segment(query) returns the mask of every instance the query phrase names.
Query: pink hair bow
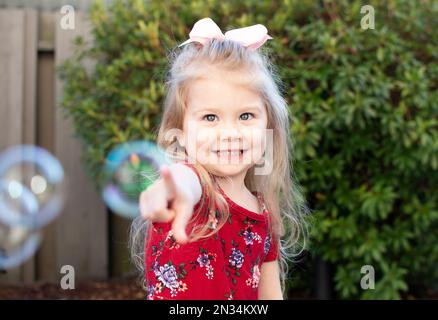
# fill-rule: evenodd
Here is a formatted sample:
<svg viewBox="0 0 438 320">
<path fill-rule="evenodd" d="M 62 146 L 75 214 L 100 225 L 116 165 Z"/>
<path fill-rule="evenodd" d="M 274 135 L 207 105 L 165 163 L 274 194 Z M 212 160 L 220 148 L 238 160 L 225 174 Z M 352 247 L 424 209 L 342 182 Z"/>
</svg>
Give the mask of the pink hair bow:
<svg viewBox="0 0 438 320">
<path fill-rule="evenodd" d="M 267 34 L 267 29 L 263 24 L 258 24 L 247 27 L 235 29 L 227 31 L 224 35 L 215 22 L 210 18 L 203 18 L 195 23 L 189 35 L 189 39 L 179 45 L 179 47 L 192 42 L 198 42 L 204 45 L 210 40 L 214 38 L 215 39 L 222 40 L 227 39 L 239 42 L 244 46 L 250 49 L 255 50 L 264 44 L 269 39 L 274 39 Z"/>
</svg>

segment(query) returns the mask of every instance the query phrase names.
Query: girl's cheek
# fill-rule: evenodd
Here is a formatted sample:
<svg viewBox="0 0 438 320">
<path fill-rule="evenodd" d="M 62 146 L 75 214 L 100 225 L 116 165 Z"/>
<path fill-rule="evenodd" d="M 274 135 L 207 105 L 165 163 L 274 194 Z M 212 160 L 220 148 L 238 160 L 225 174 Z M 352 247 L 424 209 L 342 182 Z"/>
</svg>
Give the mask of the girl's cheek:
<svg viewBox="0 0 438 320">
<path fill-rule="evenodd" d="M 212 140 L 214 137 L 214 131 L 210 129 L 204 128 L 200 128 L 197 131 L 196 137 L 195 138 L 194 136 L 192 141 L 196 142 L 197 148 L 199 150 L 209 150 L 212 142 Z"/>
<path fill-rule="evenodd" d="M 187 143 L 187 152 L 189 156 L 193 158 L 202 163 L 205 163 L 209 160 L 211 147 L 213 143 L 214 139 L 214 133 L 211 129 L 199 128 L 198 126 L 197 130 L 193 130 L 190 135 L 188 135 L 186 139 Z"/>
<path fill-rule="evenodd" d="M 196 157 L 197 150 L 199 147 L 198 143 L 198 139 L 200 135 L 199 133 L 201 128 L 200 127 L 198 121 L 191 119 L 187 119 L 184 126 L 184 134 L 185 138 L 186 150 L 187 153 L 190 157 L 195 159 Z"/>
<path fill-rule="evenodd" d="M 251 155 L 252 159 L 251 159 L 253 163 L 256 163 L 261 159 L 266 148 L 266 144 L 270 133 L 268 129 L 254 128 L 256 129 L 251 130 L 251 134 L 248 138 L 251 143 L 252 154 Z"/>
</svg>

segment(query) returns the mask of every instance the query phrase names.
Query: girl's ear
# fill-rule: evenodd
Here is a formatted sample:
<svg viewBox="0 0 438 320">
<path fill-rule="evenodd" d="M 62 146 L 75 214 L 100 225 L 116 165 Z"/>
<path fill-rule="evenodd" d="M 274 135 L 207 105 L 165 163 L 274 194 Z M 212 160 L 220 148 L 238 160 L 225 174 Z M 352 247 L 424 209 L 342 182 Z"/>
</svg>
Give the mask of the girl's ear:
<svg viewBox="0 0 438 320">
<path fill-rule="evenodd" d="M 184 138 L 182 132 L 179 132 L 176 136 L 176 138 L 178 142 L 181 147 L 185 147 Z"/>
</svg>

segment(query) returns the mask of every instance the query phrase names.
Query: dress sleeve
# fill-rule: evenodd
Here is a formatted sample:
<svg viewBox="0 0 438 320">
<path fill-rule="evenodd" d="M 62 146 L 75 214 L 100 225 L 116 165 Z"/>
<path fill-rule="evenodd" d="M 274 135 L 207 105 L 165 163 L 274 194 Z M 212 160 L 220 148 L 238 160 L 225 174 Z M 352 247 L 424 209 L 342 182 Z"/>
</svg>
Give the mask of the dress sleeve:
<svg viewBox="0 0 438 320">
<path fill-rule="evenodd" d="M 265 246 L 266 250 L 268 250 L 264 260 L 264 262 L 268 262 L 276 260 L 279 258 L 279 241 L 278 237 L 272 235 L 272 233 L 268 234 L 265 240 Z"/>
</svg>

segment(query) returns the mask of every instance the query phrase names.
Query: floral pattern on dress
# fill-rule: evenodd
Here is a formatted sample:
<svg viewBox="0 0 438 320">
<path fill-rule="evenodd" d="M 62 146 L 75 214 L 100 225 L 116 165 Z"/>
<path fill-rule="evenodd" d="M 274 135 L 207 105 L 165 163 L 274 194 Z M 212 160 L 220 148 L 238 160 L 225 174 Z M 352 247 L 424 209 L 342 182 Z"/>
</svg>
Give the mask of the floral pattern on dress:
<svg viewBox="0 0 438 320">
<path fill-rule="evenodd" d="M 258 265 L 254 265 L 251 269 L 251 271 L 252 277 L 248 278 L 246 281 L 247 286 L 251 286 L 254 289 L 258 288 L 259 281 L 260 277 L 260 269 Z"/>
<path fill-rule="evenodd" d="M 230 266 L 235 268 L 236 270 L 241 268 L 243 264 L 244 260 L 244 256 L 242 252 L 238 249 L 234 248 L 232 248 L 232 252 L 231 252 L 229 260 Z"/>
<path fill-rule="evenodd" d="M 271 243 L 271 234 L 270 236 L 269 232 L 265 238 L 264 245 L 264 255 L 268 255 L 267 254 L 269 251 Z"/>
<path fill-rule="evenodd" d="M 159 245 L 152 245 L 152 254 L 155 258 L 150 270 L 154 272 L 156 280 L 155 286 L 148 284 L 146 286 L 148 300 L 153 300 L 154 298 L 163 299 L 163 298 L 160 294 L 165 292 L 165 290 L 170 291 L 170 297 L 176 297 L 179 292 L 185 292 L 188 288 L 187 283 L 183 281 L 187 275 L 187 271 L 185 269 L 186 263 L 180 263 L 177 268 L 170 260 L 163 265 L 159 265 L 160 257 L 167 246 L 169 250 L 176 250 L 180 248 L 180 245 L 176 243 L 171 230 L 169 230 L 164 240 L 165 241 L 159 241 Z M 214 269 L 211 263 L 212 262 L 216 261 L 217 254 L 207 251 L 205 248 L 199 247 L 200 253 L 195 261 L 189 261 L 190 271 L 198 267 L 206 269 L 206 278 L 210 280 L 214 278 Z M 154 233 L 159 234 L 163 234 L 162 228 L 153 228 Z"/>
</svg>

